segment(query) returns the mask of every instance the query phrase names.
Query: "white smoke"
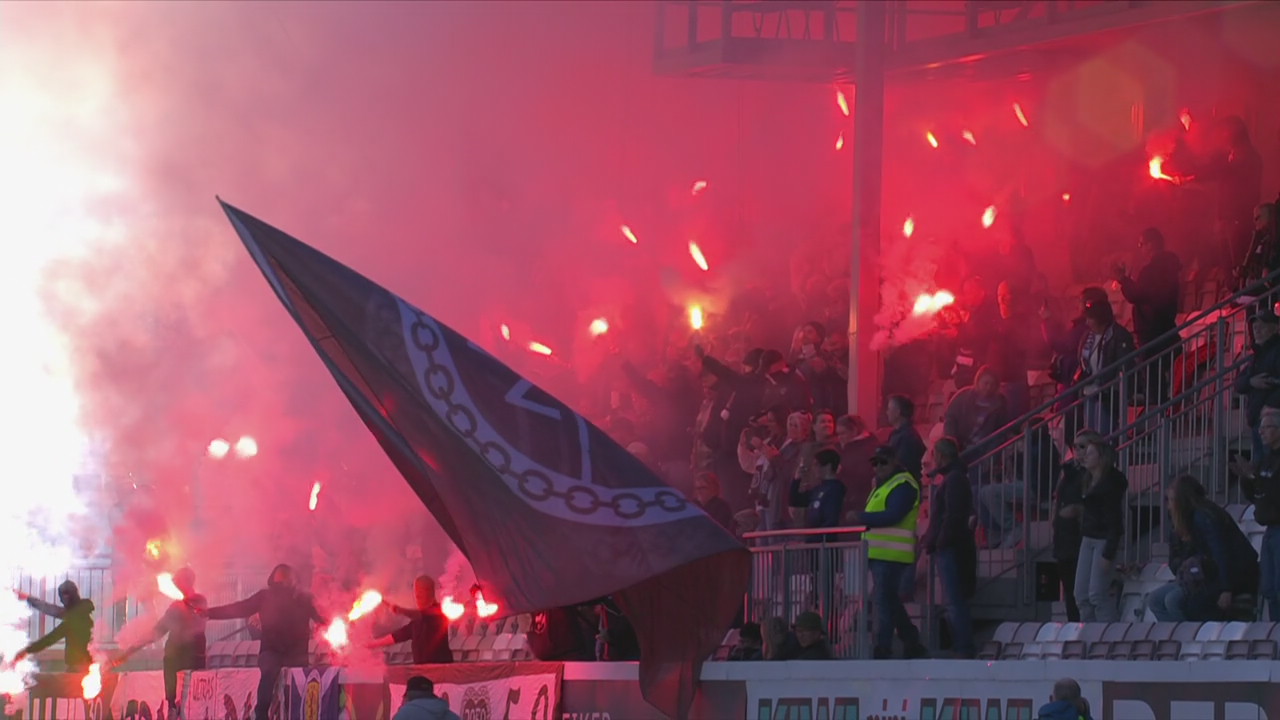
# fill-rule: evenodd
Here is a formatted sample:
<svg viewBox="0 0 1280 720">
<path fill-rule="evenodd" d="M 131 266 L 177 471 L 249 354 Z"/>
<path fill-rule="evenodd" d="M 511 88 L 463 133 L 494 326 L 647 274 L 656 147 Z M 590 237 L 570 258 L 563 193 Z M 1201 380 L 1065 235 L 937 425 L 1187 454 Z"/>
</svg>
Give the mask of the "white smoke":
<svg viewBox="0 0 1280 720">
<path fill-rule="evenodd" d="M 69 570 L 80 546 L 84 506 L 73 481 L 87 456 L 88 442 L 80 424 L 80 406 L 72 378 L 69 344 L 50 317 L 47 304 L 60 262 L 78 258 L 120 239 L 120 228 L 103 214 L 108 203 L 118 198 L 124 183 L 111 169 L 109 154 L 122 149 L 119 119 L 122 104 L 111 80 L 110 64 L 104 56 L 59 52 L 18 8 L 6 7 L 0 27 L 0 210 L 5 238 L 0 248 L 0 307 L 5 340 L 5 364 L 0 377 L 0 457 L 4 465 L 0 478 L 0 577 L 10 584 L 24 577 L 51 577 Z M 0 587 L 0 693 L 20 693 L 36 666 L 28 660 L 15 666 L 10 661 L 31 638 L 27 636 L 29 608 L 13 594 Z"/>
</svg>

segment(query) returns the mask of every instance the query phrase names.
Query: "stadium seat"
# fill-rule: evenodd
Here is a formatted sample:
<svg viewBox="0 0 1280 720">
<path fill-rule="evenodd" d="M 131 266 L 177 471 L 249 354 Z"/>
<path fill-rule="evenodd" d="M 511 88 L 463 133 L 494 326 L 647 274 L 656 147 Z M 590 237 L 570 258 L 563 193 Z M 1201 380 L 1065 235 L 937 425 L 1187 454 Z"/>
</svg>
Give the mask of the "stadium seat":
<svg viewBox="0 0 1280 720">
<path fill-rule="evenodd" d="M 1181 651 L 1181 642 L 1174 640 L 1162 640 L 1157 643 L 1154 659 L 1158 661 L 1170 661 L 1178 659 Z"/>
<path fill-rule="evenodd" d="M 1154 627 L 1154 623 L 1143 622 L 1131 623 L 1125 631 L 1124 640 L 1134 642 L 1148 639 L 1149 634 Z"/>
<path fill-rule="evenodd" d="M 1227 645 L 1232 642 L 1243 640 L 1245 634 L 1248 628 L 1248 623 L 1240 622 L 1230 622 L 1222 626 L 1217 637 L 1212 640 L 1205 641 L 1200 653 L 1200 659 L 1207 660 L 1223 659 L 1226 657 Z"/>
<path fill-rule="evenodd" d="M 977 655 L 977 659 L 988 660 L 996 660 L 1001 658 L 1003 646 L 1013 640 L 1022 623 L 1006 622 L 998 626 L 992 640 L 984 642 Z"/>
</svg>

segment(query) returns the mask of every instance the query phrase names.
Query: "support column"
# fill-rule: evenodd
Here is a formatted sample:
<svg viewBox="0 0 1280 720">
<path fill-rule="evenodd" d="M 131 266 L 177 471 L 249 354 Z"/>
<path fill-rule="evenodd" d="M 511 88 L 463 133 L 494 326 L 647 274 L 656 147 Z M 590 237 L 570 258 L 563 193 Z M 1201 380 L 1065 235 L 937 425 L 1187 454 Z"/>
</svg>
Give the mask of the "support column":
<svg viewBox="0 0 1280 720">
<path fill-rule="evenodd" d="M 861 2 L 857 8 L 857 20 L 853 155 L 853 174 L 851 298 L 849 378 L 848 395 L 850 411 L 862 416 L 872 428 L 877 427 L 880 409 L 881 355 L 870 348 L 876 329 L 874 319 L 879 307 L 879 271 L 885 95 L 886 2 Z"/>
</svg>

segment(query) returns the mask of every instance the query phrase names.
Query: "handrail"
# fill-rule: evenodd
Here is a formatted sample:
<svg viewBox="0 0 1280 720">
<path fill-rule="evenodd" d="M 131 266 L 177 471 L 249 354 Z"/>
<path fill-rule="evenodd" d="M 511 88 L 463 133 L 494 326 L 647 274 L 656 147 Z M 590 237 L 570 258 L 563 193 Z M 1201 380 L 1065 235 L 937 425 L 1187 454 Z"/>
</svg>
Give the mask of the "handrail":
<svg viewBox="0 0 1280 720">
<path fill-rule="evenodd" d="M 801 528 L 746 532 L 741 536 L 745 539 L 780 537 L 809 536 L 836 534 L 849 534 L 866 532 L 868 528 L 864 526 L 842 526 L 844 527 L 820 528 Z"/>
<path fill-rule="evenodd" d="M 1238 305 L 1238 300 L 1243 297 L 1251 297 L 1256 299 L 1262 296 L 1247 294 L 1267 286 L 1274 281 L 1280 281 L 1280 268 L 1261 280 L 1236 291 L 1230 296 L 1207 309 L 1192 314 L 1180 325 L 1163 334 L 1149 344 L 1158 346 L 1171 340 L 1182 340 L 1182 332 L 1198 324 L 1206 317 L 1234 304 L 1239 309 L 1246 307 Z M 993 438 L 1017 429 L 1027 423 L 1030 419 L 1050 410 L 1060 402 L 1079 394 L 1080 390 L 1090 384 L 1090 380 L 1086 378 L 1069 386 L 1049 400 L 1020 416 L 992 433 Z M 1139 357 L 1144 349 L 1136 348 L 1128 354 L 1110 365 L 1099 370 L 1095 375 L 1102 376 L 1124 371 L 1125 367 Z M 977 462 L 992 455 L 997 450 L 993 449 L 967 461 L 971 463 Z M 1147 363 L 1158 358 L 1149 358 Z"/>
</svg>

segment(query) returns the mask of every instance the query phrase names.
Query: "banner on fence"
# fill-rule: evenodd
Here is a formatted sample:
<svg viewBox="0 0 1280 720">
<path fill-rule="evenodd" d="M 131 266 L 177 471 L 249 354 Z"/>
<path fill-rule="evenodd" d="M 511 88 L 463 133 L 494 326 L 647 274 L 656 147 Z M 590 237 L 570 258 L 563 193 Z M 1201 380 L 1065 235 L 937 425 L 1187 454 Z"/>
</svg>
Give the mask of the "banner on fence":
<svg viewBox="0 0 1280 720">
<path fill-rule="evenodd" d="M 554 720 L 558 718 L 563 663 L 475 663 L 444 665 L 389 667 L 387 676 L 391 698 L 391 716 L 402 704 L 406 680 L 415 675 L 422 675 L 434 681 L 436 695 L 446 700 L 451 710 L 465 720 L 500 720 L 518 717 L 533 720 Z"/>
<path fill-rule="evenodd" d="M 183 720 L 247 720 L 253 717 L 260 672 L 257 668 L 226 668 L 217 670 L 202 670 L 189 673 L 181 695 L 184 711 Z"/>
</svg>

